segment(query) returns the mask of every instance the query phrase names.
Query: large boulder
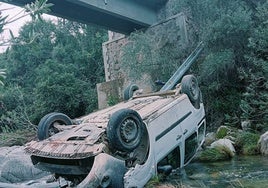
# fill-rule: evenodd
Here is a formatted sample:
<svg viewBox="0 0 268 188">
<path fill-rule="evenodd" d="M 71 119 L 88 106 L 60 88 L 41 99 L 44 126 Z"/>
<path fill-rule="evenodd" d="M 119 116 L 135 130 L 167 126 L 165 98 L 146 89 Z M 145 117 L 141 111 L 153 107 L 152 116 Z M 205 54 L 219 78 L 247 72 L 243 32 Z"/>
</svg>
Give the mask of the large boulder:
<svg viewBox="0 0 268 188">
<path fill-rule="evenodd" d="M 224 148 L 225 151 L 228 152 L 231 157 L 233 157 L 234 156 L 236 152 L 234 146 L 233 147 L 233 142 L 229 139 L 220 139 L 216 141 L 211 144 L 211 148 Z"/>
<path fill-rule="evenodd" d="M 258 142 L 259 146 L 260 146 L 260 150 L 261 154 L 266 155 L 264 156 L 268 156 L 268 131 L 262 135 L 261 136 Z"/>
<path fill-rule="evenodd" d="M 252 129 L 252 125 L 250 121 L 248 120 L 244 120 L 246 121 L 242 121 L 241 124 L 242 130 L 247 131 L 253 130 Z"/>
<path fill-rule="evenodd" d="M 214 132 L 210 132 L 209 134 L 208 132 L 205 138 L 205 140 L 203 146 L 206 147 L 210 146 L 212 142 L 213 143 L 215 140 L 216 142 L 216 134 Z"/>
<path fill-rule="evenodd" d="M 48 173 L 40 170 L 34 167 L 31 161 L 30 156 L 25 153 L 24 148 L 23 146 L 14 146 L 12 147 L 3 147 L 1 148 L 0 157 L 0 182 L 5 183 L 17 183 L 32 180 L 38 179 L 40 178 L 48 175 Z"/>
<path fill-rule="evenodd" d="M 207 147 L 203 150 L 196 156 L 196 160 L 204 162 L 213 162 L 218 161 L 229 160 L 234 156 L 236 151 L 235 150 L 232 141 L 228 139 L 220 139 L 216 141 L 215 141 L 208 147 Z"/>
</svg>

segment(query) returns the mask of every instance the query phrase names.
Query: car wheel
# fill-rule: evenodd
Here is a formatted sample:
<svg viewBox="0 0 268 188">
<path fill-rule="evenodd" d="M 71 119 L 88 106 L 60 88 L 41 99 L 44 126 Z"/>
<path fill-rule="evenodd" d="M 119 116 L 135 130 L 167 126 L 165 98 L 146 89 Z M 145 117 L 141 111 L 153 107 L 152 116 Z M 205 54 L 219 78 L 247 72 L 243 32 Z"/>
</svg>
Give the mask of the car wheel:
<svg viewBox="0 0 268 188">
<path fill-rule="evenodd" d="M 134 149 L 140 144 L 141 138 L 145 129 L 144 125 L 140 116 L 136 111 L 129 109 L 121 109 L 114 113 L 110 118 L 107 128 L 107 136 L 110 148 L 115 149 L 122 151 L 130 151 Z"/>
<path fill-rule="evenodd" d="M 139 89 L 139 88 L 136 84 L 132 84 L 130 85 L 124 90 L 123 97 L 124 100 L 129 100 L 133 95 L 135 91 Z"/>
<path fill-rule="evenodd" d="M 187 75 L 183 77 L 181 83 L 181 92 L 186 94 L 191 102 L 195 108 L 200 108 L 201 96 L 201 91 L 200 91 L 196 77 L 192 75 Z"/>
<path fill-rule="evenodd" d="M 59 131 L 55 126 L 56 124 L 61 125 L 70 125 L 72 124 L 72 120 L 66 115 L 62 113 L 58 113 L 54 112 L 46 115 L 41 119 L 38 125 L 37 136 L 39 140 L 43 140 L 59 132 Z"/>
</svg>

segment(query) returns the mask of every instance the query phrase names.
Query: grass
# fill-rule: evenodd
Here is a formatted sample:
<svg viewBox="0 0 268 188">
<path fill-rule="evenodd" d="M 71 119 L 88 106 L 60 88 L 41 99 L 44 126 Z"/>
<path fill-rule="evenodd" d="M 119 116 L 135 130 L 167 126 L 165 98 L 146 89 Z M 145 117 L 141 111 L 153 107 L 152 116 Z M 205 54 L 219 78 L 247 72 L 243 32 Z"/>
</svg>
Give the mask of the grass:
<svg viewBox="0 0 268 188">
<path fill-rule="evenodd" d="M 238 152 L 244 155 L 256 155 L 260 153 L 260 150 L 258 145 L 258 141 L 260 137 L 260 135 L 254 133 L 248 132 L 240 132 L 237 137 L 235 142 L 235 146 Z"/>
<path fill-rule="evenodd" d="M 229 131 L 229 130 L 226 126 L 222 126 L 220 127 L 219 127 L 216 133 L 216 138 L 220 139 L 225 137 L 225 135 L 226 137 Z"/>
<path fill-rule="evenodd" d="M 151 178 L 149 182 L 146 184 L 145 188 L 153 188 L 158 185 L 160 184 L 160 180 L 158 176 L 154 176 L 156 177 Z"/>
<path fill-rule="evenodd" d="M 232 154 L 231 154 L 229 149 L 223 146 L 219 146 L 212 148 L 208 148 L 201 152 L 198 158 L 199 161 L 204 162 L 213 162 L 217 161 L 228 160 L 232 158 Z"/>
</svg>

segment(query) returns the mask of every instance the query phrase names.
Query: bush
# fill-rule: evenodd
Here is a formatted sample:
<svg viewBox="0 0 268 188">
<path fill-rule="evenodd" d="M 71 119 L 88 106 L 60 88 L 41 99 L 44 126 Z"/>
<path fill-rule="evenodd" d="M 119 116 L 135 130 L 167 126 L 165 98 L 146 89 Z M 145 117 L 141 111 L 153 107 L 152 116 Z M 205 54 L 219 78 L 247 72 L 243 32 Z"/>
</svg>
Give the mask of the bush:
<svg viewBox="0 0 268 188">
<path fill-rule="evenodd" d="M 16 44 L 12 45 L 8 51 L 0 55 L 0 60 L 7 72 L 6 85 L 2 92 L 1 90 L 0 107 L 0 123 L 2 127 L 16 129 L 25 128 L 26 125 L 37 124 L 41 118 L 46 114 L 55 111 L 64 113 L 73 118 L 81 116 L 93 111 L 97 108 L 97 100 L 96 83 L 104 81 L 104 70 L 102 61 L 101 44 L 106 40 L 107 32 L 99 28 L 67 21 L 68 20 L 61 21 L 59 19 L 57 24 L 47 21 L 43 21 L 29 22 L 21 28 Z M 29 34 L 34 26 L 35 30 L 35 36 L 33 41 Z"/>
<path fill-rule="evenodd" d="M 255 133 L 247 132 L 240 132 L 242 133 L 238 133 L 238 134 L 235 141 L 235 147 L 237 152 L 244 155 L 256 155 L 260 153 L 260 150 L 258 145 L 258 141 L 260 137 L 261 136 Z"/>
<path fill-rule="evenodd" d="M 240 77 L 245 83 L 246 89 L 241 100 L 240 107 L 242 111 L 241 118 L 243 122 L 243 120 L 252 122 L 252 129 L 262 132 L 268 131 L 268 105 L 267 101 L 268 95 L 268 52 L 267 50 L 268 42 L 267 38 L 268 34 L 268 24 L 267 20 L 268 14 L 268 2 L 266 1 L 265 3 L 261 4 L 257 7 L 255 17 L 256 21 L 256 25 L 253 29 L 251 37 L 249 38 L 249 42 L 248 46 L 250 50 L 250 53 L 246 55 L 247 61 L 248 62 L 247 66 L 240 69 Z"/>
<path fill-rule="evenodd" d="M 26 100 L 31 99 L 26 96 L 25 95 L 22 88 L 18 86 L 14 86 L 10 85 L 12 86 L 6 86 L 6 90 L 2 91 L 1 101 L 0 126 L 0 132 L 2 131 L 7 132 L 11 132 L 17 129 L 21 129 L 22 130 L 26 129 L 31 130 L 36 128 L 36 127 L 32 122 L 30 118 L 31 111 L 30 113 L 28 103 L 29 101 Z"/>
<path fill-rule="evenodd" d="M 222 127 L 219 127 L 216 133 L 216 138 L 218 139 L 225 138 L 223 137 L 227 136 L 228 132 L 230 131 L 228 127 L 224 126 L 220 126 Z"/>
</svg>

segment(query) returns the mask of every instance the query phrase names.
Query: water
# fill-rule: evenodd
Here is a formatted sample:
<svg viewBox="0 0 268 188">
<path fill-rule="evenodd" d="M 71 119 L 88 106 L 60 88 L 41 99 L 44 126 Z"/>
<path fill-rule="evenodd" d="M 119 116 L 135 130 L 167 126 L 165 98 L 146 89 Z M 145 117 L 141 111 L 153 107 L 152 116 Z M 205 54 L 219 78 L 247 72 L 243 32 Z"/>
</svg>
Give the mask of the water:
<svg viewBox="0 0 268 188">
<path fill-rule="evenodd" d="M 193 162 L 188 165 L 183 169 L 179 169 L 175 171 L 167 178 L 167 182 L 175 187 L 188 188 L 198 188 L 202 187 L 207 188 L 262 188 L 268 188 L 268 157 L 258 156 L 248 156 L 238 157 L 238 156 L 229 161 L 225 161 L 210 163 L 205 163 Z"/>
</svg>

